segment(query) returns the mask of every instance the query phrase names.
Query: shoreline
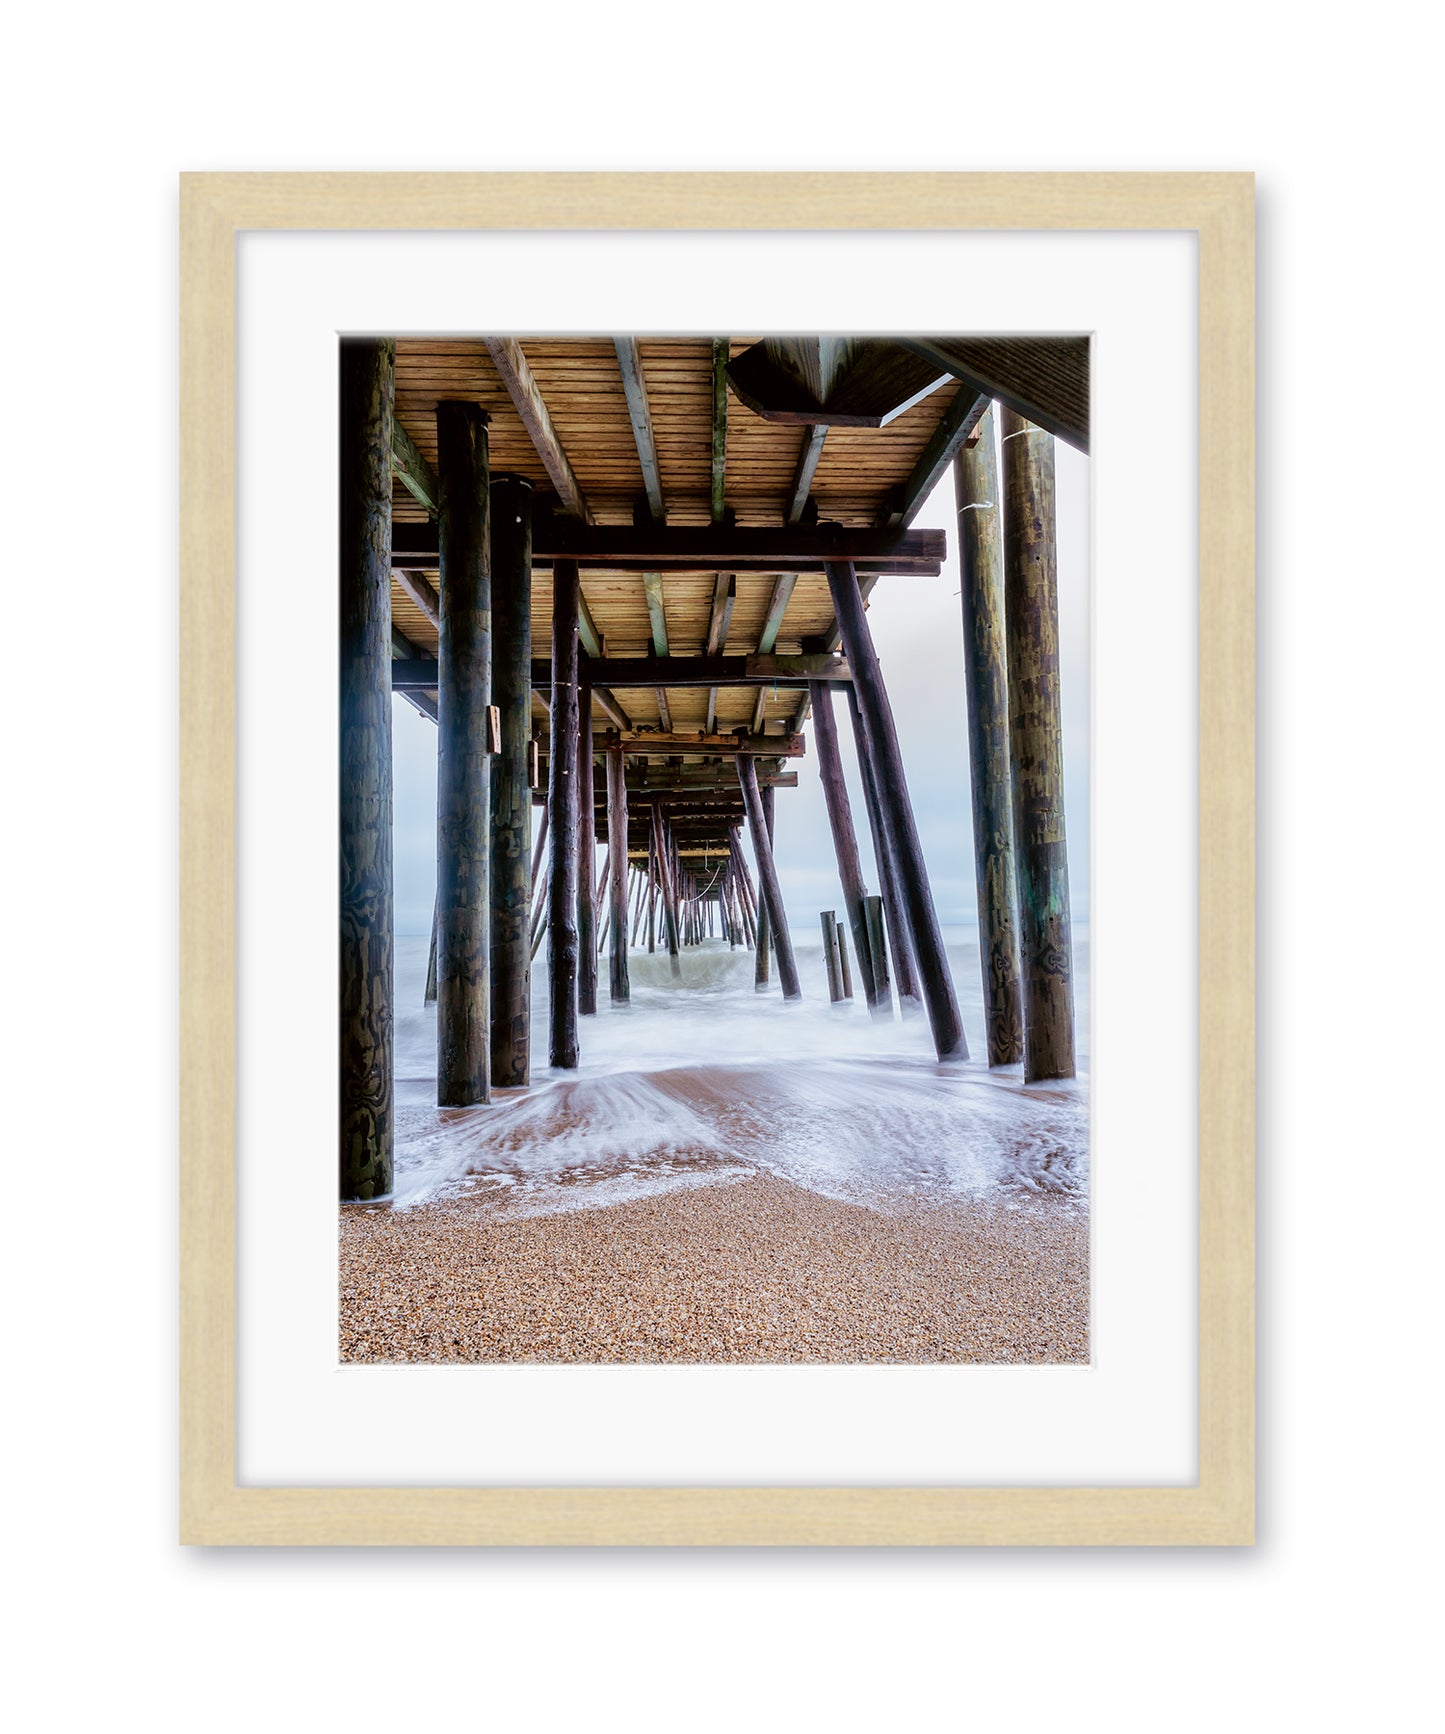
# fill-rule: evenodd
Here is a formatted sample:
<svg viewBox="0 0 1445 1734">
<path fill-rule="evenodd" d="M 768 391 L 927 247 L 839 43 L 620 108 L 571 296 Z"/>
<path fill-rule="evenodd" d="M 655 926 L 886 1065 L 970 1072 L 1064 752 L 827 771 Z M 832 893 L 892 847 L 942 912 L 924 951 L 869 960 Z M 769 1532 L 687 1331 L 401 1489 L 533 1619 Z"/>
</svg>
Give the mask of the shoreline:
<svg viewBox="0 0 1445 1734">
<path fill-rule="evenodd" d="M 459 1196 L 397 1209 L 382 1205 L 343 1208 L 340 1218 L 340 1359 L 344 1364 L 609 1363 L 678 1364 L 714 1363 L 1086 1364 L 1088 1360 L 1089 1228 L 1087 1207 L 1073 1198 L 1030 1196 L 880 1210 L 839 1201 L 770 1175 L 754 1174 L 620 1202 L 546 1214 L 510 1215 L 484 1196 Z"/>
</svg>

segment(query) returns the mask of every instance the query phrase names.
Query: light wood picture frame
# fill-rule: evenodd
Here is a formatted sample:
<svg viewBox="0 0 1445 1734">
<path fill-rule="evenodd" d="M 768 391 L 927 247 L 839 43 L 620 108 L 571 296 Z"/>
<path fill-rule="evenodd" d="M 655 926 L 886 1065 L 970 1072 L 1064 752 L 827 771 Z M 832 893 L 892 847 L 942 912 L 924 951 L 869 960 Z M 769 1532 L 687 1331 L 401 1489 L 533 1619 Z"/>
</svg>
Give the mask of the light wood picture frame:
<svg viewBox="0 0 1445 1734">
<path fill-rule="evenodd" d="M 462 1544 L 462 1545 L 1247 1545 L 1254 1538 L 1254 178 L 1244 174 L 187 174 L 180 183 L 180 1540 L 191 1544 Z M 1198 238 L 1198 1479 L 1194 1486 L 248 1487 L 237 1482 L 236 1294 L 236 238 L 245 231 L 766 230 L 1190 231 Z"/>
</svg>

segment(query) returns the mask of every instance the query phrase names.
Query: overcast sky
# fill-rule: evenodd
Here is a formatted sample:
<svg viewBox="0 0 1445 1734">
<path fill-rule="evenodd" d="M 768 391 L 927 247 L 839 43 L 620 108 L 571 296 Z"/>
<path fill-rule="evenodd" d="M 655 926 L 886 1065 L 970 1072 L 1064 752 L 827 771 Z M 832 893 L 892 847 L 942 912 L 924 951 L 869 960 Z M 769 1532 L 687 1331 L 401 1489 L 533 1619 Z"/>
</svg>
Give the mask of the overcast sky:
<svg viewBox="0 0 1445 1734">
<path fill-rule="evenodd" d="M 916 526 L 947 530 L 949 556 L 940 578 L 883 577 L 872 594 L 868 617 L 889 691 L 912 799 L 940 919 L 946 925 L 976 920 L 954 485 L 950 467 L 916 519 Z M 1089 561 L 1088 460 L 1067 445 L 1055 441 L 1066 811 L 1072 908 L 1076 924 L 1087 922 L 1089 881 Z M 430 929 L 435 887 L 436 726 L 398 697 L 393 702 L 395 783 L 395 915 L 398 934 L 424 934 Z M 775 794 L 776 859 L 791 925 L 801 937 L 815 934 L 819 910 L 842 907 L 840 889 L 809 723 L 807 757 L 795 762 L 800 786 Z M 845 699 L 836 702 L 838 729 L 869 891 L 878 887 Z"/>
</svg>

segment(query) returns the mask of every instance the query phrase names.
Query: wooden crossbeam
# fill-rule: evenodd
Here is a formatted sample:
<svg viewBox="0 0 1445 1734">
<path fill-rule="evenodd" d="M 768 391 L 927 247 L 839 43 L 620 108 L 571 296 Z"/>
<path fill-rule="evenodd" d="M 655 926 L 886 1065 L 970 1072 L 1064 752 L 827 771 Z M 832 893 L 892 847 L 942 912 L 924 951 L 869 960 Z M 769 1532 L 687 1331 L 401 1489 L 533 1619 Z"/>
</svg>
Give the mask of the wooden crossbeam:
<svg viewBox="0 0 1445 1734">
<path fill-rule="evenodd" d="M 433 515 L 439 510 L 439 489 L 430 465 L 425 457 L 419 450 L 398 418 L 393 418 L 391 453 L 393 472 L 413 496 Z"/>
<path fill-rule="evenodd" d="M 755 735 L 763 734 L 766 707 L 770 689 L 765 685 L 759 687 L 752 720 L 752 730 Z"/>
<path fill-rule="evenodd" d="M 650 656 L 589 659 L 585 671 L 596 695 L 610 688 L 714 688 L 762 685 L 794 688 L 812 681 L 849 682 L 852 674 L 845 659 L 829 653 L 813 652 L 800 655 L 745 655 L 654 658 Z M 437 684 L 437 664 L 432 657 L 393 660 L 393 690 L 432 690 Z M 532 659 L 533 686 L 550 687 L 551 669 L 549 658 Z"/>
<path fill-rule="evenodd" d="M 730 351 L 730 340 L 725 337 L 713 340 L 713 373 L 710 517 L 714 525 L 722 522 L 725 509 L 725 480 L 727 413 L 727 367 Z"/>
<path fill-rule="evenodd" d="M 880 527 L 907 527 L 966 441 L 971 437 L 991 402 L 990 396 L 965 385 L 959 391 L 938 425 L 910 475 L 880 516 Z"/>
<path fill-rule="evenodd" d="M 608 687 L 593 684 L 591 688 L 593 700 L 618 730 L 629 731 L 633 728 L 632 721 Z M 536 665 L 534 661 L 534 679 Z"/>
<path fill-rule="evenodd" d="M 425 577 L 405 569 L 393 567 L 396 578 L 404 591 L 426 616 L 434 627 L 440 630 L 440 599 L 437 591 Z"/>
<path fill-rule="evenodd" d="M 587 524 L 592 515 L 580 483 L 565 452 L 519 341 L 510 337 L 484 339 L 490 356 L 565 509 Z"/>
<path fill-rule="evenodd" d="M 689 754 L 732 758 L 740 754 L 779 758 L 797 758 L 805 756 L 806 746 L 803 737 L 796 735 L 707 734 L 679 732 L 665 733 L 629 728 L 607 736 L 609 744 L 615 740 L 629 757 L 661 757 Z"/>
<path fill-rule="evenodd" d="M 936 389 L 949 374 L 941 363 L 891 339 L 871 338 L 765 338 L 728 363 L 730 385 L 741 401 L 765 420 L 783 423 L 883 428 Z"/>
<path fill-rule="evenodd" d="M 736 577 L 729 573 L 719 573 L 716 578 L 705 652 L 709 656 L 718 656 L 725 644 L 736 599 Z"/>
<path fill-rule="evenodd" d="M 662 729 L 669 734 L 672 730 L 672 725 L 666 689 L 659 687 L 655 693 Z"/>
<path fill-rule="evenodd" d="M 652 643 L 654 654 L 661 657 L 669 655 L 669 649 L 664 599 L 664 587 L 662 575 L 657 573 L 644 573 L 643 580 L 649 616 Z"/>
<path fill-rule="evenodd" d="M 941 529 L 884 529 L 827 523 L 810 526 L 737 528 L 725 525 L 702 527 L 595 525 L 540 511 L 533 520 L 533 568 L 547 569 L 559 558 L 572 559 L 585 568 L 643 572 L 820 572 L 831 561 L 848 561 L 865 573 L 938 576 L 947 553 L 947 533 Z M 392 562 L 395 569 L 432 570 L 437 566 L 437 530 L 433 523 L 393 523 Z"/>
<path fill-rule="evenodd" d="M 586 599 L 579 589 L 579 640 L 583 650 L 588 657 L 595 659 L 605 656 L 605 638 L 598 630 Z"/>
<path fill-rule="evenodd" d="M 822 451 L 827 430 L 826 426 L 816 425 L 805 429 L 798 462 L 787 501 L 786 521 L 791 527 L 800 523 Z"/>
<path fill-rule="evenodd" d="M 967 388 L 1002 401 L 1030 422 L 1087 453 L 1089 449 L 1090 339 L 1086 336 L 1030 338 L 908 338 L 901 341 L 921 357 L 943 366 Z"/>
<path fill-rule="evenodd" d="M 632 337 L 616 337 L 614 343 L 649 509 L 653 518 L 660 522 L 664 517 L 664 505 L 657 451 L 637 340 Z"/>
<path fill-rule="evenodd" d="M 757 649 L 760 654 L 767 654 L 773 651 L 787 608 L 797 581 L 796 574 L 783 574 L 777 578 L 758 640 Z"/>
</svg>

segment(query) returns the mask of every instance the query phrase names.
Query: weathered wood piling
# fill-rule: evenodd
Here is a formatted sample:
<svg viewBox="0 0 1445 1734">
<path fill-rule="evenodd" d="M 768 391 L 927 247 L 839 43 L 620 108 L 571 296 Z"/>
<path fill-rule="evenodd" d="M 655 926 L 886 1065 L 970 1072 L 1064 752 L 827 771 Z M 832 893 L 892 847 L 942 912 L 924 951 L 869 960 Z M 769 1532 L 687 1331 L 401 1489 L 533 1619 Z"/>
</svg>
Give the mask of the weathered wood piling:
<svg viewBox="0 0 1445 1734">
<path fill-rule="evenodd" d="M 471 1106 L 490 1100 L 490 725 L 492 642 L 487 414 L 475 403 L 444 399 L 436 407 L 440 624 L 438 658 L 438 889 L 437 1100 L 439 1106 Z"/>
<path fill-rule="evenodd" d="M 830 592 L 866 727 L 884 824 L 892 844 L 902 906 L 905 913 L 937 1055 L 942 1060 L 966 1059 L 968 1051 L 914 816 L 893 717 L 852 563 L 829 561 L 827 568 Z"/>
<path fill-rule="evenodd" d="M 583 1017 L 597 1012 L 598 949 L 596 931 L 597 888 L 595 884 L 596 862 L 594 756 L 591 684 L 579 678 L 578 717 L 577 803 L 578 819 L 578 880 L 577 903 L 578 941 L 578 1011 Z"/>
<path fill-rule="evenodd" d="M 628 914 L 627 797 L 625 779 L 625 760 L 620 746 L 609 746 L 606 756 L 607 770 L 607 805 L 610 863 L 611 908 L 610 915 L 610 997 L 613 1004 L 627 1003 L 630 999 L 628 960 L 629 921 Z"/>
<path fill-rule="evenodd" d="M 530 923 L 531 867 L 529 853 L 531 822 L 531 533 L 532 485 L 526 479 L 510 475 L 492 479 L 490 501 L 492 636 L 492 699 L 497 707 L 501 750 L 492 759 L 491 814 L 491 972 L 490 1015 L 491 1081 L 494 1086 L 526 1085 L 530 1080 Z"/>
<path fill-rule="evenodd" d="M 989 1065 L 1014 1064 L 1023 1057 L 1022 992 L 1019 967 L 1010 760 L 1004 578 L 1001 535 L 1002 504 L 994 442 L 994 421 L 991 409 L 978 423 L 978 444 L 961 448 L 954 463 L 962 586 L 963 640 L 979 943 Z"/>
<path fill-rule="evenodd" d="M 549 1054 L 552 1067 L 572 1070 L 578 1065 L 577 996 L 579 953 L 577 897 L 579 812 L 577 766 L 579 701 L 578 664 L 580 583 L 576 562 L 562 558 L 554 564 L 549 784 L 550 878 L 548 893 Z"/>
<path fill-rule="evenodd" d="M 1020 922 L 1025 1077 L 1028 1081 L 1071 1077 L 1075 1074 L 1070 906 L 1064 807 L 1059 653 L 1053 438 L 1006 407 L 1002 413 L 1004 489 L 1003 534 L 1008 657 L 1007 677 L 1012 798 Z"/>
<path fill-rule="evenodd" d="M 391 691 L 391 471 L 395 345 L 391 340 L 347 339 L 341 343 L 339 394 L 339 858 L 340 862 L 339 1077 L 339 1185 L 342 1199 L 374 1199 L 391 1191 L 393 1170 L 393 945 Z"/>
<path fill-rule="evenodd" d="M 809 688 L 821 779 L 844 900 L 846 919 L 854 939 L 865 996 L 871 1011 L 891 1011 L 891 1005 L 877 996 L 870 965 L 864 901 L 866 896 L 855 829 L 840 754 L 831 687 L 821 682 L 811 682 Z"/>
<path fill-rule="evenodd" d="M 769 912 L 770 934 L 777 958 L 779 978 L 784 1000 L 795 1000 L 802 996 L 783 902 L 764 816 L 755 764 L 750 754 L 738 754 L 737 764 L 763 899 Z"/>
</svg>

